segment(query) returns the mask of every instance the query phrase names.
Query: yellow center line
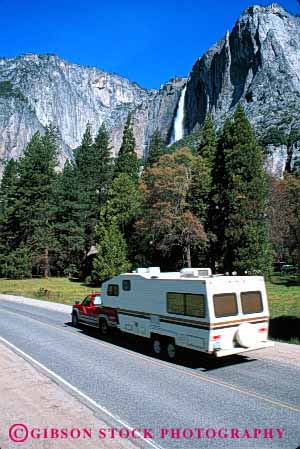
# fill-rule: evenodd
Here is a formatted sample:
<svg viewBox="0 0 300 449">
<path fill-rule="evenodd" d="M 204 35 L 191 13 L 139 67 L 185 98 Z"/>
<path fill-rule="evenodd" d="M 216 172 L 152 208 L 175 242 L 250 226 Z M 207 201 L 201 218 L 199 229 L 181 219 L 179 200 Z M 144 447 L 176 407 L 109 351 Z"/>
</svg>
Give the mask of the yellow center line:
<svg viewBox="0 0 300 449">
<path fill-rule="evenodd" d="M 69 335 L 73 335 L 86 340 L 86 338 L 90 339 L 93 343 L 119 352 L 128 354 L 133 357 L 164 368 L 168 368 L 180 373 L 194 378 L 198 380 L 202 380 L 209 383 L 224 387 L 241 394 L 247 396 L 269 403 L 278 407 L 284 408 L 296 412 L 300 412 L 300 407 L 299 407 L 270 398 L 236 386 L 223 381 L 211 378 L 198 373 L 196 374 L 187 369 L 183 369 L 166 362 L 156 360 L 145 355 L 138 354 L 128 349 L 117 347 L 111 343 L 95 340 L 96 338 L 70 331 L 57 325 L 51 324 L 29 317 L 26 318 L 36 322 L 36 321 L 50 328 L 56 329 Z M 16 315 L 16 312 L 9 311 L 4 309 L 9 314 Z"/>
</svg>

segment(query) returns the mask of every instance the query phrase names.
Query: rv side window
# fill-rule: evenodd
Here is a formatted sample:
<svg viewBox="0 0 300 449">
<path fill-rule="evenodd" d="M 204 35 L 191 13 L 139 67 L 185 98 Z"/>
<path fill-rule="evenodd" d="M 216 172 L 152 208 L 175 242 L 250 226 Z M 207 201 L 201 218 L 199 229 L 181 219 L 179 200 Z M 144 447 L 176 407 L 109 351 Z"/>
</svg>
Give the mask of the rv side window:
<svg viewBox="0 0 300 449">
<path fill-rule="evenodd" d="M 123 280 L 122 283 L 122 289 L 125 291 L 130 291 L 131 289 L 131 281 L 129 280 Z"/>
<path fill-rule="evenodd" d="M 252 291 L 254 292 L 242 292 L 241 295 L 242 310 L 244 314 L 246 314 L 259 313 L 263 311 L 263 306 L 262 301 L 261 292 L 257 291 Z"/>
<path fill-rule="evenodd" d="M 232 293 L 226 294 L 228 293 L 224 294 L 218 294 L 213 296 L 215 315 L 217 318 L 221 317 L 234 316 L 238 314 L 237 301 L 236 294 Z"/>
<path fill-rule="evenodd" d="M 185 304 L 186 308 L 185 311 L 185 315 L 186 315 L 203 318 L 205 317 L 205 308 L 204 295 L 196 294 L 186 294 L 185 297 Z"/>
<path fill-rule="evenodd" d="M 204 295 L 194 294 L 173 293 L 169 292 L 167 295 L 167 309 L 168 313 L 175 314 L 185 315 L 203 318 L 205 317 L 205 306 Z"/>
<path fill-rule="evenodd" d="M 180 314 L 184 315 L 185 311 L 184 300 L 184 294 L 178 293 L 167 293 L 167 311 L 170 313 L 176 314 Z"/>
<path fill-rule="evenodd" d="M 116 284 L 109 284 L 107 288 L 107 295 L 110 296 L 119 296 L 119 286 Z"/>
</svg>

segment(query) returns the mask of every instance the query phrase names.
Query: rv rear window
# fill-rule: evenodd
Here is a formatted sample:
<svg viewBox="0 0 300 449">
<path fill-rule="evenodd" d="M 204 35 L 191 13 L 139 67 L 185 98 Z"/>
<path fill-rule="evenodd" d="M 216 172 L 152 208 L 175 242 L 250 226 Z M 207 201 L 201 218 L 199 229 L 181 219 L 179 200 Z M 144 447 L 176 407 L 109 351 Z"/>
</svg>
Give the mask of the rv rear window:
<svg viewBox="0 0 300 449">
<path fill-rule="evenodd" d="M 205 302 L 204 295 L 194 294 L 173 293 L 169 292 L 167 295 L 167 309 L 168 313 L 176 314 L 185 315 L 203 318 L 205 317 Z"/>
<path fill-rule="evenodd" d="M 234 316 L 238 314 L 237 301 L 236 294 L 232 293 L 226 294 L 228 293 L 224 294 L 218 294 L 213 296 L 215 315 L 217 318 L 221 317 Z"/>
<path fill-rule="evenodd" d="M 242 292 L 241 295 L 242 310 L 244 314 L 246 314 L 259 313 L 263 311 L 263 306 L 262 301 L 261 292 L 257 291 L 252 291 L 254 292 Z"/>
<path fill-rule="evenodd" d="M 110 296 L 119 296 L 119 286 L 116 284 L 109 284 L 107 288 L 107 295 Z"/>
</svg>

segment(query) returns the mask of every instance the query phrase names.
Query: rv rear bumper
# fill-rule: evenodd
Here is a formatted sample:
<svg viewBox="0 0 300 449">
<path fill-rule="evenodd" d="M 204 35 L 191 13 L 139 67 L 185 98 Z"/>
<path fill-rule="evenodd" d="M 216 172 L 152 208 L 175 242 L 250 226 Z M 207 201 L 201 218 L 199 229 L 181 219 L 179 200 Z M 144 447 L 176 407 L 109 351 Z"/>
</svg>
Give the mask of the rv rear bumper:
<svg viewBox="0 0 300 449">
<path fill-rule="evenodd" d="M 215 351 L 214 354 L 217 357 L 222 357 L 247 352 L 270 347 L 274 346 L 274 344 L 271 340 L 266 342 L 262 342 L 256 345 L 249 348 L 244 348 L 240 347 L 236 348 L 220 350 L 219 351 Z"/>
</svg>

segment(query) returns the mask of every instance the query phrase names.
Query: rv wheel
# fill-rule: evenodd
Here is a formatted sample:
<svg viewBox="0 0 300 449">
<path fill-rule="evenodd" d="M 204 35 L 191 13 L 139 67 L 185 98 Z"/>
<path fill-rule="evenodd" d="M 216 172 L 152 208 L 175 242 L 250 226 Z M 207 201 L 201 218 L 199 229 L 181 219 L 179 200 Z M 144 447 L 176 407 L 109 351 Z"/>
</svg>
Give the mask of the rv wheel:
<svg viewBox="0 0 300 449">
<path fill-rule="evenodd" d="M 155 337 L 152 338 L 152 349 L 155 355 L 158 356 L 162 355 L 163 350 L 163 346 L 162 341 L 159 339 L 160 338 L 155 336 Z"/>
<path fill-rule="evenodd" d="M 101 336 L 107 336 L 109 333 L 109 328 L 107 324 L 106 320 L 102 319 L 99 322 L 99 332 Z"/>
<path fill-rule="evenodd" d="M 167 347 L 166 348 L 168 357 L 170 360 L 174 360 L 176 357 L 176 346 L 174 341 L 171 341 L 167 343 Z"/>
</svg>

